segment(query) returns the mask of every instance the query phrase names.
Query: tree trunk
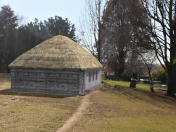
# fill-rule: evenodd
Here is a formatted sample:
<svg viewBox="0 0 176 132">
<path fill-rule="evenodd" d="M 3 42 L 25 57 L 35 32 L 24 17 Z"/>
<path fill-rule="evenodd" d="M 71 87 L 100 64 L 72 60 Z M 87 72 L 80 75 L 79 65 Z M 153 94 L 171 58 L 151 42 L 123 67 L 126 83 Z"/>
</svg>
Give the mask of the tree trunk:
<svg viewBox="0 0 176 132">
<path fill-rule="evenodd" d="M 101 7 L 101 1 L 98 1 L 98 61 L 100 62 L 101 61 L 100 58 L 101 50 L 100 52 L 101 48 L 100 50 L 101 46 L 101 38 L 100 40 L 101 33 L 100 35 L 101 31 L 101 15 L 100 11 Z"/>
<path fill-rule="evenodd" d="M 104 70 L 105 80 L 108 76 L 107 74 L 108 70 L 107 72 L 108 67 L 108 63 L 106 67 Z"/>
<path fill-rule="evenodd" d="M 111 60 L 110 65 L 108 71 L 108 77 L 110 75 L 112 62 L 112 56 L 111 58 L 110 62 Z"/>
<path fill-rule="evenodd" d="M 149 71 L 149 76 L 150 84 L 150 88 L 151 92 L 154 92 L 152 79 L 150 72 Z"/>
<path fill-rule="evenodd" d="M 137 81 L 139 82 L 140 81 L 139 74 L 139 70 L 137 70 Z"/>
<path fill-rule="evenodd" d="M 174 86 L 175 88 L 174 84 L 175 84 L 173 79 L 174 79 L 172 75 L 172 72 L 170 70 L 168 73 L 168 79 L 167 77 L 168 81 L 167 80 L 168 83 L 167 84 L 168 88 L 167 93 L 169 96 L 174 96 Z"/>
<path fill-rule="evenodd" d="M 151 92 L 154 92 L 153 85 L 154 84 L 150 83 L 150 88 Z"/>
</svg>

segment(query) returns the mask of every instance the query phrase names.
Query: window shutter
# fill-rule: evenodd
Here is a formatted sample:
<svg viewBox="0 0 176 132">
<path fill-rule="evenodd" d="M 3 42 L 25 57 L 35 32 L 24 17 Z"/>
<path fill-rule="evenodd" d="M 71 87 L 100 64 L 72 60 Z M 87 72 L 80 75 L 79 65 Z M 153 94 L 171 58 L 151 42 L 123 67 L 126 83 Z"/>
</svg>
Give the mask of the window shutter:
<svg viewBox="0 0 176 132">
<path fill-rule="evenodd" d="M 98 78 L 98 72 L 96 70 L 96 81 Z"/>
<path fill-rule="evenodd" d="M 89 72 L 89 82 L 91 82 L 91 72 Z"/>
</svg>

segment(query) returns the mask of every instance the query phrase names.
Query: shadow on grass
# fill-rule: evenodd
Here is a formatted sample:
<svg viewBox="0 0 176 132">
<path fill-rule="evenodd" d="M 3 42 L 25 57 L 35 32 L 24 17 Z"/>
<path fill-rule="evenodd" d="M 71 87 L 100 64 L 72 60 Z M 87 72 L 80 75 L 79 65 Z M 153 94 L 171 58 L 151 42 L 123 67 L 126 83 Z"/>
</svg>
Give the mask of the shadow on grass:
<svg viewBox="0 0 176 132">
<path fill-rule="evenodd" d="M 32 93 L 23 93 L 15 92 L 11 92 L 11 89 L 2 89 L 4 90 L 0 90 L 0 95 L 15 95 L 26 96 L 41 97 L 57 98 L 64 98 L 69 97 L 73 97 L 75 96 L 67 95 L 61 95 L 47 94 Z"/>
<path fill-rule="evenodd" d="M 143 90 L 135 88 L 127 87 L 116 85 L 112 86 L 106 83 L 105 84 L 104 88 L 101 89 L 101 91 L 108 92 L 113 92 L 115 94 L 121 93 L 122 94 L 125 96 L 129 97 L 130 98 L 137 99 L 145 102 L 150 103 L 154 105 L 158 105 L 157 102 L 162 102 L 174 104 L 176 103 L 176 97 L 171 97 L 166 95 L 166 91 L 164 92 L 158 91 L 153 93 L 153 92 Z"/>
</svg>

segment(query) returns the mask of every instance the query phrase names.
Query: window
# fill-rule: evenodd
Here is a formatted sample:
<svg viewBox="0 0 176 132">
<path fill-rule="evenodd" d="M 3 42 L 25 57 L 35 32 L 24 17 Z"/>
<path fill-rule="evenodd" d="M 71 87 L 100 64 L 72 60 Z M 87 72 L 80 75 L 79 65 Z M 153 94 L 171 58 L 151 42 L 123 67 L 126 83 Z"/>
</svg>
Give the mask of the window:
<svg viewBox="0 0 176 132">
<path fill-rule="evenodd" d="M 91 82 L 91 72 L 89 72 L 89 82 Z"/>
<path fill-rule="evenodd" d="M 96 81 L 98 78 L 98 72 L 96 70 Z"/>
<path fill-rule="evenodd" d="M 94 82 L 94 71 L 93 74 L 93 79 L 92 79 Z"/>
</svg>

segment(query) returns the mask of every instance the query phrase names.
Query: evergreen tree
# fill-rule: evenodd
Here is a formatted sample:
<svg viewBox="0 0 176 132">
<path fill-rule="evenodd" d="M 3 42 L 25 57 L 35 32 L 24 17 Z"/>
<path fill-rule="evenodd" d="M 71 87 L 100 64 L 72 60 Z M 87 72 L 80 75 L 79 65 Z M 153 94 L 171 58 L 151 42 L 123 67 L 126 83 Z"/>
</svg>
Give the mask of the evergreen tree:
<svg viewBox="0 0 176 132">
<path fill-rule="evenodd" d="M 13 10 L 11 9 L 9 5 L 5 5 L 1 7 L 0 14 L 0 59 L 1 57 L 0 62 L 1 62 L 0 65 L 1 67 L 3 64 L 7 66 L 7 64 L 8 64 L 10 60 L 9 61 L 10 54 L 13 49 L 13 34 L 16 29 L 18 25 L 18 19 L 16 15 L 15 15 Z"/>
</svg>

